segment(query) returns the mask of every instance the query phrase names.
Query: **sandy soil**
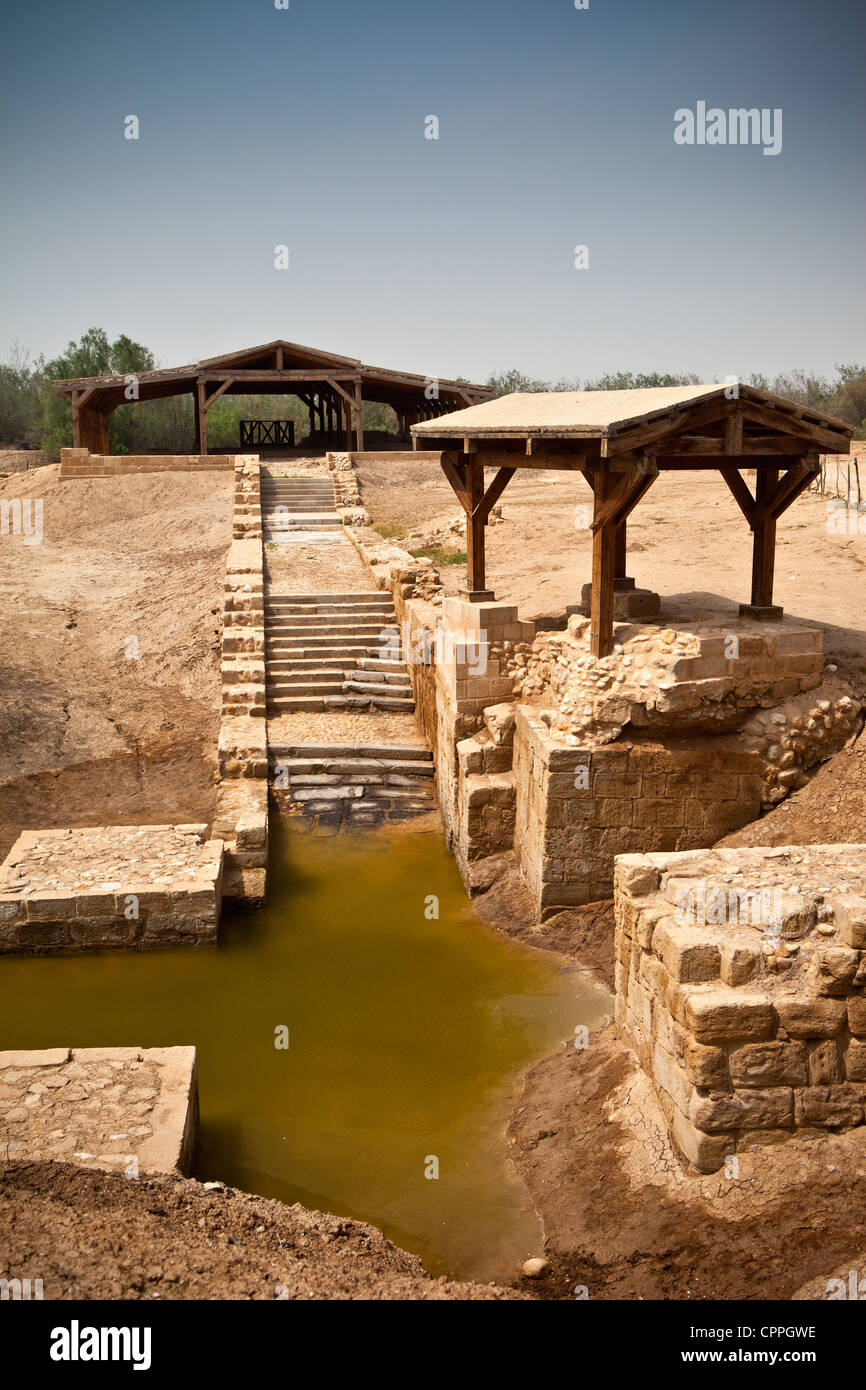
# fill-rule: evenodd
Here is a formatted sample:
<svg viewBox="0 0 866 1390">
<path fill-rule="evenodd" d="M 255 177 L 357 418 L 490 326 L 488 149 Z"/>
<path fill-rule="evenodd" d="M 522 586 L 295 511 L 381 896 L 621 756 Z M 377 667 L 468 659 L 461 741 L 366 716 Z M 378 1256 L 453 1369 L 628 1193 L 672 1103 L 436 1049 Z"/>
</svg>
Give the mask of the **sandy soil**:
<svg viewBox="0 0 866 1390">
<path fill-rule="evenodd" d="M 43 1278 L 44 1299 L 315 1299 L 414 1300 L 513 1299 L 522 1296 L 507 1288 L 430 1279 L 417 1258 L 397 1248 L 373 1226 L 241 1193 L 236 1190 L 172 1176 L 139 1181 L 64 1164 L 36 1163 L 0 1167 L 0 1227 L 3 1231 L 3 1266 L 22 1278 Z"/>
<path fill-rule="evenodd" d="M 752 536 L 726 485 L 712 473 L 662 474 L 629 521 L 629 572 L 640 586 L 654 588 L 663 598 L 663 615 L 673 622 L 679 614 L 695 622 L 701 612 L 736 616 L 736 604 L 749 598 Z M 487 529 L 488 582 L 500 600 L 518 603 L 523 618 L 560 615 L 568 604 L 580 602 L 580 589 L 591 575 L 591 534 L 587 526 L 591 492 L 582 477 L 562 472 L 526 470 L 511 481 L 501 499 L 503 523 Z M 863 619 L 866 584 L 866 535 L 831 535 L 827 529 L 827 502 L 815 494 L 801 496 L 779 522 L 775 597 L 790 617 L 826 626 L 825 653 L 854 654 L 862 673 L 866 673 L 866 626 Z M 460 507 L 441 473 L 432 465 L 374 464 L 358 466 L 363 500 L 375 523 L 411 527 L 424 520 L 431 529 L 459 515 Z M 443 581 L 453 593 L 466 582 L 462 565 L 442 568 Z"/>
<path fill-rule="evenodd" d="M 176 818 L 207 820 L 211 810 L 219 711 L 219 609 L 226 553 L 231 537 L 231 478 L 218 473 L 202 477 L 169 474 L 60 482 L 56 465 L 27 474 L 26 496 L 43 501 L 44 541 L 28 546 L 20 536 L 0 536 L 0 854 L 5 854 L 18 832 L 27 826 Z M 0 482 L 0 498 L 24 496 L 20 476 Z"/>
</svg>

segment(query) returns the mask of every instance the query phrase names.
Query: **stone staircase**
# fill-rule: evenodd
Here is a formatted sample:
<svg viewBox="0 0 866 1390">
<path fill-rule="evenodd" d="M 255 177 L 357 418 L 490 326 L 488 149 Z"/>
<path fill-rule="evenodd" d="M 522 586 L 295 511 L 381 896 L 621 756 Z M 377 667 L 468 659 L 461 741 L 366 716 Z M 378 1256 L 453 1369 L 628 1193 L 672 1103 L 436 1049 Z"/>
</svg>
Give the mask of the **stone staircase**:
<svg viewBox="0 0 866 1390">
<path fill-rule="evenodd" d="M 333 487 L 327 477 L 281 477 L 263 472 L 261 480 L 261 497 L 263 537 L 266 542 L 281 543 L 339 540 L 342 536 L 342 519 L 335 509 Z"/>
<path fill-rule="evenodd" d="M 404 820 L 436 812 L 433 756 L 425 744 L 411 745 L 300 742 L 272 744 L 269 752 L 272 787 L 278 801 L 284 798 L 289 812 L 314 823 L 317 830 L 334 833 L 340 830 L 377 825 L 385 821 Z"/>
<path fill-rule="evenodd" d="M 378 709 L 411 713 L 414 709 L 414 697 L 401 646 L 399 630 L 391 596 L 380 592 L 369 593 L 268 595 L 265 610 L 268 712 L 272 717 L 297 711 L 318 711 L 335 708 L 363 710 Z"/>
</svg>

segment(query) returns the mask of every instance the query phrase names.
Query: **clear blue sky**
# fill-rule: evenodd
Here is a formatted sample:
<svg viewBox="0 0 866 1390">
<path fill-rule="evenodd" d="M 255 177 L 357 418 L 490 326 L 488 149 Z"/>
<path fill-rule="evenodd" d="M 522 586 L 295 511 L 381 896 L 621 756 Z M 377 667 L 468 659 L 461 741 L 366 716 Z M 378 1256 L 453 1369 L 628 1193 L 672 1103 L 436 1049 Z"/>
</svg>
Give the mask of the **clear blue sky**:
<svg viewBox="0 0 866 1390">
<path fill-rule="evenodd" d="M 861 0 L 593 0 L 584 12 L 567 0 L 293 0 L 284 12 L 266 0 L 5 0 L 0 78 L 4 212 L 0 225 L 0 354 L 15 340 L 51 356 L 92 324 L 145 341 L 168 366 L 282 336 L 393 367 L 479 379 L 511 365 L 544 377 L 583 377 L 614 369 L 695 371 L 706 378 L 865 359 L 863 254 L 866 7 Z M 700 101 L 712 106 L 783 108 L 783 152 L 767 158 L 759 147 L 674 145 L 674 110 Z M 273 269 L 274 246 L 290 246 L 290 270 Z M 124 117 L 140 117 L 140 140 L 123 139 Z M 589 246 L 589 270 L 574 270 L 573 248 Z M 427 115 L 440 118 L 439 141 L 423 138 Z"/>
</svg>

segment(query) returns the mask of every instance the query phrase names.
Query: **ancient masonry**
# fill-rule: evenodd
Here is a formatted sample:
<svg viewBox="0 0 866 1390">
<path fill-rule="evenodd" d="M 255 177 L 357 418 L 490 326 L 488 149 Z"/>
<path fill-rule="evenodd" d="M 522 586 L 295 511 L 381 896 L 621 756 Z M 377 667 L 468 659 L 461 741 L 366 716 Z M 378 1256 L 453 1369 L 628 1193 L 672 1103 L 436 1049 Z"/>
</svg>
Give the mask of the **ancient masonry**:
<svg viewBox="0 0 866 1390">
<path fill-rule="evenodd" d="M 60 452 L 60 476 L 62 480 L 76 478 L 122 476 L 158 472 L 184 472 L 231 471 L 236 465 L 236 458 L 244 456 L 222 455 L 104 455 L 94 454 L 85 448 L 63 448 Z"/>
<path fill-rule="evenodd" d="M 216 942 L 222 895 L 223 842 L 207 838 L 207 825 L 151 825 L 28 831 L 21 833 L 0 870 L 0 953 L 74 952 L 112 947 L 136 948 Z"/>
<path fill-rule="evenodd" d="M 863 1124 L 866 1095 L 866 845 L 835 845 L 620 856 L 616 868 L 616 1014 L 618 1027 L 651 1078 L 674 1139 L 692 1165 L 705 1172 L 717 1170 L 734 1152 L 796 1138 L 810 1139 Z"/>
<path fill-rule="evenodd" d="M 67 1048 L 0 1052 L 0 1161 L 67 1161 L 86 1167 L 122 1172 L 129 1178 L 174 1171 L 190 1173 L 198 1123 L 198 1099 L 194 1047 L 123 1048 Z"/>
<path fill-rule="evenodd" d="M 218 754 L 218 791 L 212 834 L 225 842 L 225 897 L 243 906 L 255 907 L 265 900 L 268 844 L 268 760 L 265 652 L 263 551 L 260 464 L 256 456 L 238 456 L 235 461 L 234 537 L 227 560 L 224 594 L 222 638 L 222 710 Z"/>
</svg>

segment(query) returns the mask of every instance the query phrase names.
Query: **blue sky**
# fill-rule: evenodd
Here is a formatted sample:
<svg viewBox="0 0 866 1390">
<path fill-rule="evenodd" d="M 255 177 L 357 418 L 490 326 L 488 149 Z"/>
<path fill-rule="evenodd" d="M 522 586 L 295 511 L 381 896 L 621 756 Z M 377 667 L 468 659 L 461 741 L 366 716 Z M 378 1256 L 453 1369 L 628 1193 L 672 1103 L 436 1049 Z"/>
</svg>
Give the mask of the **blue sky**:
<svg viewBox="0 0 866 1390">
<path fill-rule="evenodd" d="M 542 377 L 584 377 L 615 369 L 696 371 L 705 379 L 865 360 L 863 255 L 866 8 L 857 0 L 593 0 L 581 11 L 569 0 L 294 0 L 282 11 L 269 0 L 5 0 L 0 81 L 4 215 L 0 224 L 0 354 L 14 341 L 51 355 L 93 323 L 143 341 L 169 366 L 282 336 L 393 367 L 479 379 L 512 365 Z M 700 100 L 711 106 L 783 108 L 783 148 L 775 158 L 752 146 L 676 146 L 673 113 Z M 140 119 L 140 140 L 124 140 L 124 117 Z M 290 269 L 273 268 L 277 244 L 289 246 Z M 573 268 L 577 244 L 589 247 L 589 269 Z M 439 119 L 439 140 L 424 139 L 428 114 Z"/>
</svg>

